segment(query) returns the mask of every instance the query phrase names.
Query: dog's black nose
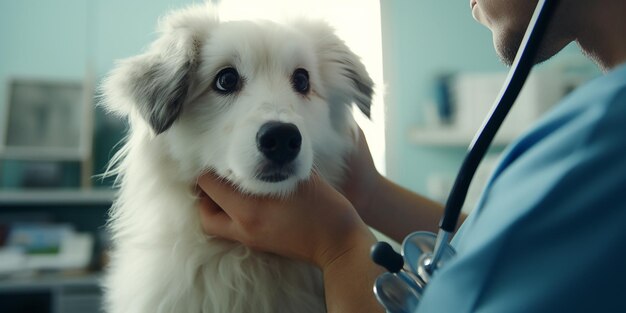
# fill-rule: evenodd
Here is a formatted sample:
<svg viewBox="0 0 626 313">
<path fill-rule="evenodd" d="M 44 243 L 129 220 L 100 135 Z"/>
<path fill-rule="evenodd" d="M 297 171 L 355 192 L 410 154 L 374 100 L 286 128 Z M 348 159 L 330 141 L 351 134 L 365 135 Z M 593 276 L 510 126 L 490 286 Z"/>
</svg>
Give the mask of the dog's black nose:
<svg viewBox="0 0 626 313">
<path fill-rule="evenodd" d="M 257 134 L 256 139 L 258 149 L 271 161 L 279 165 L 284 165 L 294 160 L 300 151 L 302 140 L 301 134 L 296 126 L 290 123 L 274 122 L 269 122 L 263 125 L 262 125 Z"/>
</svg>

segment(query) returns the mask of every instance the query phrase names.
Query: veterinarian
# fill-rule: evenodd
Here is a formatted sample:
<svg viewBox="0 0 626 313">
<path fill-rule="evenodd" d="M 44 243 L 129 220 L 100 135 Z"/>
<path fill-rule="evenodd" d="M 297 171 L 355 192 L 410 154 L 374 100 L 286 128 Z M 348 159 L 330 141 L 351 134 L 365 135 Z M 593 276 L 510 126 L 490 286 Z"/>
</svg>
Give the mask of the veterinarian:
<svg viewBox="0 0 626 313">
<path fill-rule="evenodd" d="M 426 289 L 417 312 L 626 312 L 626 153 L 626 0 L 563 0 L 557 10 L 542 45 L 539 61 L 550 58 L 574 40 L 606 74 L 577 89 L 525 135 L 509 148 L 486 187 L 481 201 L 451 241 L 458 254 L 451 262 L 437 272 Z M 199 185 L 206 193 L 201 200 L 200 215 L 206 233 L 241 242 L 254 248 L 310 262 L 319 267 L 324 275 L 328 312 L 383 312 L 372 292 L 373 281 L 383 270 L 369 259 L 369 249 L 376 241 L 367 225 L 377 229 L 398 241 L 415 230 L 436 231 L 442 209 L 441 205 L 409 191 L 382 177 L 375 169 L 366 142 L 362 137 L 359 152 L 351 156 L 348 181 L 340 193 L 315 174 L 288 199 L 271 199 L 242 196 L 210 173 L 199 178 Z M 519 0 L 472 0 L 472 16 L 492 31 L 496 50 L 505 63 L 511 64 L 537 1 Z"/>
</svg>

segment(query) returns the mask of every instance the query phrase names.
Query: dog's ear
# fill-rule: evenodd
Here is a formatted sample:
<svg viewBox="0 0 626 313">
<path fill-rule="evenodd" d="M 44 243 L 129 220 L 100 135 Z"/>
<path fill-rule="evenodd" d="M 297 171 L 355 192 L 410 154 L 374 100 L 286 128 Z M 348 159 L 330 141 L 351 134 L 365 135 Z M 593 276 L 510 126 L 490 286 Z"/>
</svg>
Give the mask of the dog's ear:
<svg viewBox="0 0 626 313">
<path fill-rule="evenodd" d="M 203 44 L 208 38 L 210 30 L 218 23 L 218 19 L 210 5 L 200 5 L 174 12 L 164 18 L 159 24 L 159 37 L 149 47 L 145 53 L 117 62 L 116 67 L 106 78 L 101 88 L 103 99 L 103 103 L 108 110 L 123 115 L 127 115 L 136 112 L 147 122 L 156 134 L 160 134 L 170 128 L 182 111 L 183 105 L 189 93 L 200 58 L 200 51 Z"/>
<path fill-rule="evenodd" d="M 367 116 L 370 117 L 370 111 L 372 100 L 374 84 L 365 67 L 358 56 L 350 50 L 343 40 L 336 35 L 334 29 L 325 22 L 302 20 L 294 23 L 294 26 L 305 34 L 312 41 L 318 57 L 322 82 L 327 92 L 331 102 L 343 102 L 348 104 L 355 103 L 360 110 Z"/>
</svg>

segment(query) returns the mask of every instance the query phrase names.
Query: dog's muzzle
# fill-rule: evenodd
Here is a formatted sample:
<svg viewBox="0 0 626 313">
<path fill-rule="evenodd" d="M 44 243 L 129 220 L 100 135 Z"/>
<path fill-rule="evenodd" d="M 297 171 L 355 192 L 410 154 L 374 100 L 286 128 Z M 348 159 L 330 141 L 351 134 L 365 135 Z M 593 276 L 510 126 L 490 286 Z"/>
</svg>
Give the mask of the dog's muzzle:
<svg viewBox="0 0 626 313">
<path fill-rule="evenodd" d="M 257 177 L 261 180 L 269 182 L 279 182 L 286 179 L 295 172 L 293 162 L 299 154 L 302 142 L 302 136 L 297 126 L 291 123 L 285 123 L 273 121 L 261 126 L 256 136 L 257 148 L 265 157 L 268 162 L 264 162 L 258 172 Z"/>
</svg>

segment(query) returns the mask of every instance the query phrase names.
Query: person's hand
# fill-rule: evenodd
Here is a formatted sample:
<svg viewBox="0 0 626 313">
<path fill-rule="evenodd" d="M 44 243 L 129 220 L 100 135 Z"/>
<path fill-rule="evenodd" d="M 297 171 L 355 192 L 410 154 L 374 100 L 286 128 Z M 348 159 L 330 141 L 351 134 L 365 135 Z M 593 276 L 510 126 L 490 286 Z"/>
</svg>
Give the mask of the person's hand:
<svg viewBox="0 0 626 313">
<path fill-rule="evenodd" d="M 198 178 L 198 184 L 200 191 L 199 209 L 203 230 L 208 234 L 239 242 L 252 248 L 310 262 L 323 269 L 334 261 L 356 249 L 363 251 L 374 243 L 375 239 L 348 200 L 325 181 L 314 173 L 308 181 L 302 182 L 291 196 L 283 198 L 260 197 L 241 194 L 231 185 L 211 172 Z"/>
</svg>

